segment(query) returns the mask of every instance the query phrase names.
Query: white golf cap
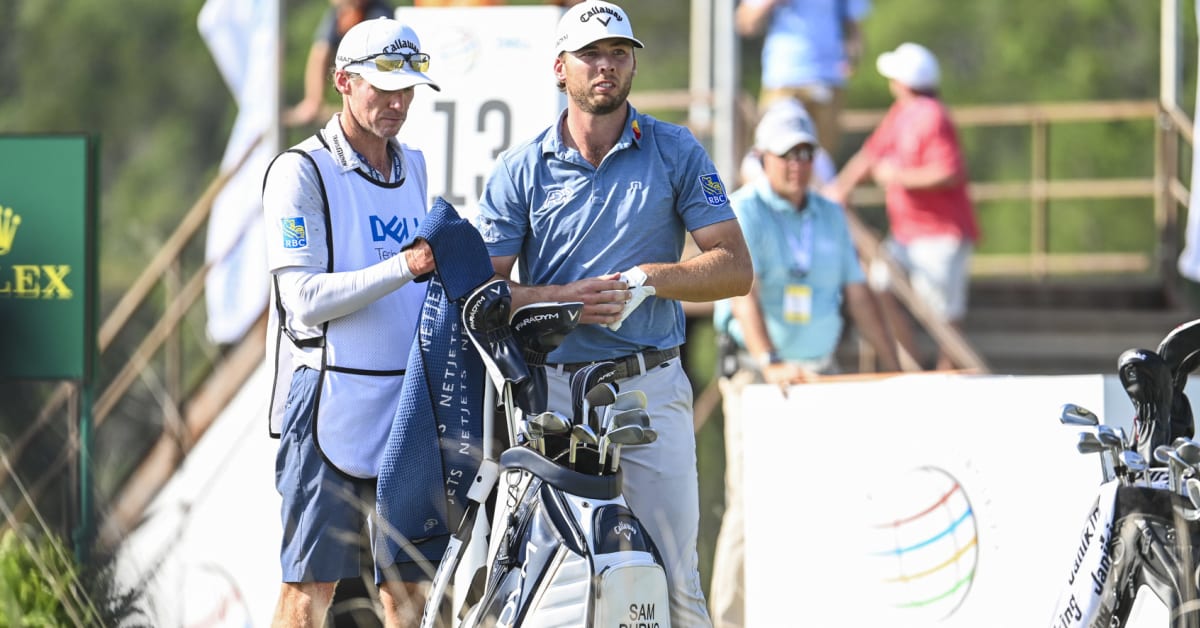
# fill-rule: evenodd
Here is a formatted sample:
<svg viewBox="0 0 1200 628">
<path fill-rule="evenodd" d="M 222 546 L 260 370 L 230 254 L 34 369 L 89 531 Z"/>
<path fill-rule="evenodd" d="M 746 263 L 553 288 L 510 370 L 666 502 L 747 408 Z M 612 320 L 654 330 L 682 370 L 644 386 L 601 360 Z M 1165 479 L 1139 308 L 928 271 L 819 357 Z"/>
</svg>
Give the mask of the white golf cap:
<svg viewBox="0 0 1200 628">
<path fill-rule="evenodd" d="M 388 17 L 381 17 L 376 19 L 363 21 L 351 28 L 344 36 L 338 48 L 335 61 L 335 68 L 360 75 L 375 88 L 387 91 L 401 90 L 416 85 L 425 84 L 436 90 L 441 90 L 427 75 L 415 69 L 407 62 L 385 72 L 376 65 L 375 56 L 395 54 L 399 57 L 420 53 L 420 41 L 412 28 Z"/>
<path fill-rule="evenodd" d="M 879 72 L 883 76 L 897 81 L 915 90 L 937 89 L 940 79 L 939 65 L 936 58 L 926 47 L 913 43 L 903 43 L 893 51 L 882 53 L 877 59 L 876 65 Z"/>
<path fill-rule="evenodd" d="M 621 38 L 630 41 L 635 47 L 642 48 L 643 44 L 633 36 L 632 25 L 625 11 L 617 5 L 597 0 L 589 0 L 575 5 L 565 12 L 558 23 L 555 39 L 555 56 L 565 51 L 573 52 L 599 40 L 610 38 Z"/>
<path fill-rule="evenodd" d="M 797 145 L 808 144 L 817 147 L 818 143 L 813 123 L 805 108 L 796 99 L 786 98 L 772 103 L 760 119 L 755 132 L 755 148 L 776 155 L 784 155 Z"/>
</svg>

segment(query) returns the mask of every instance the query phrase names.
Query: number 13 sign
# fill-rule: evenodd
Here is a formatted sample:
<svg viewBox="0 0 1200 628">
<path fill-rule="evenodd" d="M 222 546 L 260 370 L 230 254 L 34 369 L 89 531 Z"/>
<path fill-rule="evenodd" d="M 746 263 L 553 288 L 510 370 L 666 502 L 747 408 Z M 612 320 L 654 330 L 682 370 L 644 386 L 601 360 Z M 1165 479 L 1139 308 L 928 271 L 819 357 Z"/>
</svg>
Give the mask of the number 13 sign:
<svg viewBox="0 0 1200 628">
<path fill-rule="evenodd" d="M 432 55 L 428 74 L 441 88 L 441 92 L 419 87 L 399 136 L 399 140 L 425 153 L 430 200 L 441 195 L 466 218 L 473 219 L 485 183 L 499 154 L 517 143 L 526 141 L 553 123 L 566 102 L 556 86 L 553 71 L 553 35 L 562 10 L 554 6 L 499 6 L 491 7 L 402 7 L 396 10 L 397 19 L 411 26 L 420 38 L 422 51 Z"/>
</svg>

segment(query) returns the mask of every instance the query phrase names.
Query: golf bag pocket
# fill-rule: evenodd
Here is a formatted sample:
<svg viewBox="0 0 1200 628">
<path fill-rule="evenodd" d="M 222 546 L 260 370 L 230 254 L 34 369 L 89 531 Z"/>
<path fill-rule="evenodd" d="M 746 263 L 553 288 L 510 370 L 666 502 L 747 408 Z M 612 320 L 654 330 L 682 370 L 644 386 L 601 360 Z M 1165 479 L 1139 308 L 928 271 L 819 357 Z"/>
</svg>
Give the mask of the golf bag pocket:
<svg viewBox="0 0 1200 628">
<path fill-rule="evenodd" d="M 670 626 L 668 586 L 664 569 L 653 541 L 633 512 L 624 503 L 609 503 L 597 508 L 593 517 L 594 524 L 591 533 L 593 566 L 597 574 L 595 589 L 595 626 L 611 626 L 625 628 L 665 628 Z"/>
<path fill-rule="evenodd" d="M 597 594 L 594 626 L 601 627 L 610 626 L 624 628 L 670 628 L 669 601 L 666 579 L 662 566 L 648 560 L 640 560 L 636 557 L 616 566 L 606 569 L 598 575 L 596 587 Z"/>
</svg>

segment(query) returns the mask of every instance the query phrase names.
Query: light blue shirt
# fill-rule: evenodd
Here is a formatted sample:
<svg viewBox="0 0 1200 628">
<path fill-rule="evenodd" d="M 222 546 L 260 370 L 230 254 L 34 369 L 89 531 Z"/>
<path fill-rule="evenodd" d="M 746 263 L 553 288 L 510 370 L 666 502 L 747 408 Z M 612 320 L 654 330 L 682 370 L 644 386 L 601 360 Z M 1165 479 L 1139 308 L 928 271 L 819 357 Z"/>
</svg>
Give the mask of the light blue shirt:
<svg viewBox="0 0 1200 628">
<path fill-rule="evenodd" d="M 773 191 L 763 178 L 734 192 L 730 199 L 743 231 L 753 261 L 760 306 L 769 336 L 781 358 L 791 361 L 820 361 L 835 351 L 843 326 L 841 307 L 845 285 L 865 282 L 865 277 L 849 232 L 843 209 L 835 203 L 813 192 L 808 193 L 806 205 L 801 211 Z M 785 314 L 785 298 L 789 287 L 811 290 L 811 317 L 807 323 L 789 322 Z M 740 346 L 745 347 L 742 331 L 733 316 L 729 299 L 715 303 L 714 323 L 717 330 L 726 329 Z"/>
<path fill-rule="evenodd" d="M 763 42 L 762 57 L 762 86 L 768 88 L 782 88 L 818 84 L 841 86 L 845 81 L 842 67 L 845 60 L 843 20 L 861 21 L 871 9 L 870 0 L 790 0 L 772 10 Z"/>
<path fill-rule="evenodd" d="M 639 113 L 630 105 L 625 129 L 614 147 L 596 168 L 563 142 L 560 129 L 563 118 L 537 136 L 501 154 L 481 196 L 477 226 L 493 257 L 517 256 L 519 282 L 530 285 L 565 284 L 584 278 L 625 271 L 639 264 L 679 262 L 684 248 L 685 233 L 735 218 L 715 165 L 689 130 Z M 685 341 L 685 319 L 679 301 L 648 297 L 615 332 L 597 324 L 577 327 L 548 358 L 554 364 L 615 358 L 648 349 L 668 349 Z"/>
</svg>

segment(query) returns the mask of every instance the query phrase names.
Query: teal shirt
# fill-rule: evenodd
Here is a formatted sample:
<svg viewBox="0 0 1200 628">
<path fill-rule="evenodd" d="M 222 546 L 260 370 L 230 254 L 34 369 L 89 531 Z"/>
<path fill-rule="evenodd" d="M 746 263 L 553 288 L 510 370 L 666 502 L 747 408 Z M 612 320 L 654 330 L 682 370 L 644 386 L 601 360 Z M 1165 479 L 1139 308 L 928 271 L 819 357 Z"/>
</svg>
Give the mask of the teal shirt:
<svg viewBox="0 0 1200 628">
<path fill-rule="evenodd" d="M 780 356 L 785 360 L 802 361 L 820 360 L 834 353 L 843 327 L 841 310 L 844 286 L 866 281 L 850 234 L 844 211 L 838 204 L 810 191 L 804 208 L 799 211 L 788 201 L 775 194 L 764 177 L 730 194 L 730 202 L 740 222 L 753 261 L 760 302 L 769 335 Z M 714 320 L 717 330 L 727 329 L 739 346 L 745 347 L 742 331 L 732 315 L 730 300 L 715 303 Z M 808 321 L 790 320 L 785 315 L 785 302 L 790 288 L 796 293 L 810 292 L 811 313 Z"/>
</svg>

